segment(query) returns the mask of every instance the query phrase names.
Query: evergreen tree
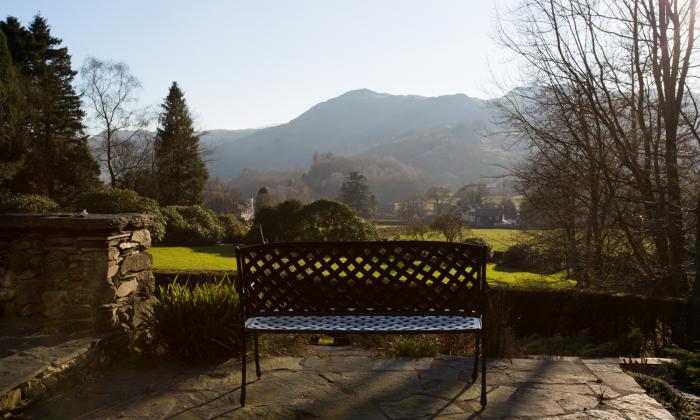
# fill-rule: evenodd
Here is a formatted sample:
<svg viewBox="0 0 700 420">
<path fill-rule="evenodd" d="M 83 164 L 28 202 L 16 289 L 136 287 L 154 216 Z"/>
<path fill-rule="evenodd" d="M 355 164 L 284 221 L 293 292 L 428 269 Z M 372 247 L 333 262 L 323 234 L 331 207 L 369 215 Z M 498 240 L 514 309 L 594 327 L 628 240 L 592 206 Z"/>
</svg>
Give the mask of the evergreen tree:
<svg viewBox="0 0 700 420">
<path fill-rule="evenodd" d="M 8 48 L 6 36 L 0 30 L 0 202 L 10 191 L 10 183 L 21 167 L 23 160 L 22 152 L 25 148 L 21 144 L 20 127 L 21 113 L 21 94 L 19 88 L 19 84 L 12 59 Z"/>
<path fill-rule="evenodd" d="M 205 165 L 199 154 L 199 139 L 194 130 L 193 121 L 185 101 L 184 94 L 174 81 L 163 104 L 155 143 L 156 177 L 158 189 L 158 200 L 161 205 L 182 205 L 201 204 L 203 200 L 203 191 L 208 177 L 208 173 Z"/>
<path fill-rule="evenodd" d="M 341 187 L 338 200 L 356 211 L 361 217 L 368 218 L 372 217 L 376 209 L 376 200 L 374 196 L 370 191 L 367 182 L 366 177 L 358 172 L 352 171 L 346 178 Z"/>
<path fill-rule="evenodd" d="M 269 194 L 267 188 L 263 186 L 263 187 L 259 188 L 256 199 L 256 208 L 258 209 L 272 205 L 271 204 Z"/>
<path fill-rule="evenodd" d="M 82 121 L 81 99 L 72 86 L 76 73 L 71 66 L 71 58 L 66 47 L 60 47 L 61 40 L 52 36 L 47 22 L 41 16 L 36 16 L 28 28 L 23 27 L 16 18 L 10 17 L 0 23 L 0 29 L 7 39 L 7 44 L 18 82 L 23 102 L 15 114 L 12 144 L 6 146 L 13 150 L 8 159 L 21 164 L 16 175 L 9 184 L 13 192 L 30 193 L 47 195 L 62 204 L 73 202 L 78 193 L 97 184 L 99 171 L 97 164 L 89 151 Z"/>
</svg>

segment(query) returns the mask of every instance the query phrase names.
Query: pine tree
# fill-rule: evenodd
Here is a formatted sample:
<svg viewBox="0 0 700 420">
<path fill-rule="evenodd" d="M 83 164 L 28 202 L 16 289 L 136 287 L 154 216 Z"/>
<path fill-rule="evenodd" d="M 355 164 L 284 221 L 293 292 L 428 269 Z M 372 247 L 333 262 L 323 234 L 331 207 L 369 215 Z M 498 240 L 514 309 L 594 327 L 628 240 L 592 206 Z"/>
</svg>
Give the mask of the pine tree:
<svg viewBox="0 0 700 420">
<path fill-rule="evenodd" d="M 46 20 L 37 15 L 28 28 L 23 27 L 16 18 L 10 17 L 0 24 L 0 28 L 7 39 L 7 44 L 19 82 L 25 109 L 15 127 L 15 152 L 23 156 L 23 163 L 16 176 L 11 183 L 11 189 L 15 192 L 44 194 L 64 205 L 73 201 L 78 193 L 98 183 L 99 169 L 89 150 L 82 120 L 81 99 L 72 86 L 76 73 L 71 66 L 71 58 L 66 47 L 60 47 L 61 40 L 52 36 Z M 22 144 L 20 132 L 27 137 Z"/>
<path fill-rule="evenodd" d="M 203 200 L 203 191 L 208 175 L 206 167 L 199 154 L 199 139 L 194 130 L 193 122 L 182 91 L 174 81 L 163 104 L 155 143 L 156 177 L 158 189 L 158 200 L 161 205 L 174 205 L 201 204 Z"/>
<path fill-rule="evenodd" d="M 259 188 L 255 202 L 256 208 L 259 209 L 271 205 L 269 194 L 267 188 L 263 186 L 263 187 Z"/>
<path fill-rule="evenodd" d="M 11 191 L 9 185 L 21 168 L 23 161 L 23 152 L 26 148 L 22 144 L 22 138 L 20 134 L 21 106 L 21 96 L 18 79 L 4 33 L 0 30 L 0 201 Z"/>
<path fill-rule="evenodd" d="M 358 172 L 352 171 L 346 178 L 341 187 L 338 200 L 356 211 L 361 217 L 368 218 L 372 217 L 376 209 L 376 200 L 374 196 L 370 191 L 367 182 L 366 177 Z"/>
</svg>

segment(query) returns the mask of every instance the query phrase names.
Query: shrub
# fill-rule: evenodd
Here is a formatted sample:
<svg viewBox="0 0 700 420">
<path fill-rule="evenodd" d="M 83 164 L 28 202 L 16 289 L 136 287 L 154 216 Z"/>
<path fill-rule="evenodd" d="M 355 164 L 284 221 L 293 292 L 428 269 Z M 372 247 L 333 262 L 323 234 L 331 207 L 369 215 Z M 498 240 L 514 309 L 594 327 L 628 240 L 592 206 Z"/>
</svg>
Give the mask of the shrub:
<svg viewBox="0 0 700 420">
<path fill-rule="evenodd" d="M 42 195 L 32 194 L 13 194 L 7 196 L 0 200 L 0 212 L 6 212 L 29 213 L 43 213 L 53 211 L 58 208 L 58 204 L 50 198 Z"/>
<path fill-rule="evenodd" d="M 663 363 L 677 384 L 687 388 L 692 393 L 700 396 L 700 351 L 694 352 L 677 348 L 666 349 L 667 354 L 676 360 L 672 362 Z"/>
<path fill-rule="evenodd" d="M 157 343 L 162 344 L 170 354 L 190 359 L 205 359 L 210 357 L 227 356 L 240 352 L 241 348 L 239 299 L 233 283 L 224 278 L 216 283 L 202 283 L 191 287 L 174 282 L 165 287 L 160 287 L 158 296 L 146 323 Z"/>
<path fill-rule="evenodd" d="M 517 244 L 508 248 L 503 254 L 499 266 L 505 268 L 523 270 L 534 270 L 542 268 L 545 264 L 544 260 L 545 260 L 544 256 L 533 247 L 526 244 Z"/>
<path fill-rule="evenodd" d="M 433 230 L 436 230 L 444 235 L 446 242 L 454 242 L 461 237 L 464 224 L 460 214 L 456 212 L 450 212 L 445 214 L 437 216 L 433 221 L 430 226 Z"/>
<path fill-rule="evenodd" d="M 642 388 L 651 396 L 663 405 L 667 410 L 671 411 L 675 418 L 682 419 L 694 419 L 700 417 L 700 408 L 696 408 L 696 406 L 693 402 L 662 379 L 644 374 L 638 373 L 631 373 L 631 375 Z"/>
<path fill-rule="evenodd" d="M 156 242 L 163 240 L 165 233 L 166 220 L 157 202 L 150 198 L 141 196 L 133 190 L 112 188 L 104 188 L 104 187 L 84 193 L 79 197 L 76 205 L 78 210 L 86 210 L 90 213 L 104 214 L 117 213 L 144 213 L 149 215 L 153 218 L 153 222 L 149 230 L 153 239 Z"/>
<path fill-rule="evenodd" d="M 260 230 L 262 226 L 262 234 L 267 242 L 272 242 L 293 241 L 298 237 L 300 226 L 298 218 L 298 212 L 303 208 L 303 204 L 297 200 L 287 200 L 275 206 L 267 206 L 259 207 L 255 215 L 252 227 L 244 239 L 246 243 L 258 243 L 262 241 Z"/>
<path fill-rule="evenodd" d="M 224 230 L 223 242 L 228 243 L 240 243 L 246 235 L 250 229 L 248 225 L 239 220 L 232 214 L 227 214 L 219 216 L 219 220 Z"/>
<path fill-rule="evenodd" d="M 344 204 L 328 200 L 318 200 L 305 205 L 295 200 L 289 200 L 274 206 L 260 208 L 254 220 L 253 227 L 245 238 L 246 242 L 253 243 L 260 242 L 260 226 L 266 241 L 271 242 L 294 241 L 337 241 L 374 240 L 378 238 L 377 231 L 373 225 L 360 217 L 351 209 Z"/>
<path fill-rule="evenodd" d="M 317 200 L 303 207 L 299 212 L 298 221 L 301 225 L 299 240 L 306 241 L 343 241 L 376 240 L 378 237 L 375 226 L 358 216 L 356 212 L 343 203 L 327 200 Z"/>
<path fill-rule="evenodd" d="M 435 336 L 421 335 L 409 335 L 405 336 L 400 336 L 390 344 L 391 352 L 397 357 L 434 357 L 438 355 L 438 342 Z"/>
<path fill-rule="evenodd" d="M 202 245 L 211 245 L 220 243 L 224 235 L 224 229 L 216 215 L 211 211 L 204 208 L 198 205 L 172 205 L 162 209 L 163 215 L 165 216 L 167 228 L 163 242 L 167 244 L 176 245 L 187 245 L 191 246 Z"/>
<path fill-rule="evenodd" d="M 407 234 L 411 236 L 414 240 L 426 240 L 429 233 L 429 226 L 422 221 L 417 219 L 412 219 L 409 223 L 406 229 Z"/>
<path fill-rule="evenodd" d="M 486 246 L 488 250 L 487 253 L 487 257 L 488 261 L 491 261 L 493 257 L 493 249 L 489 243 L 482 238 L 478 237 L 470 237 L 463 240 L 462 239 L 462 243 L 471 245 L 482 246 Z"/>
</svg>

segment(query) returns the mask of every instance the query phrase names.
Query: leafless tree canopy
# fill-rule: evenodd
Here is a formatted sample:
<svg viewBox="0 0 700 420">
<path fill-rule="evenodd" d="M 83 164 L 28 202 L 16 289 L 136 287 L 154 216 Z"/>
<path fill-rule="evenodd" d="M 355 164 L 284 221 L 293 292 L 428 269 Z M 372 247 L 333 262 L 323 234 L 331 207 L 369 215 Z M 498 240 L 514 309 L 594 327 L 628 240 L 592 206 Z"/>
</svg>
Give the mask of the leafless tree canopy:
<svg viewBox="0 0 700 420">
<path fill-rule="evenodd" d="M 526 0 L 502 21 L 501 40 L 522 62 L 522 83 L 529 88 L 516 89 L 499 104 L 504 130 L 530 149 L 527 162 L 514 169 L 528 210 L 551 229 L 541 232 L 549 246 L 562 250 L 566 266 L 582 285 L 598 287 L 626 285 L 641 290 L 680 294 L 688 291 L 689 274 L 692 269 L 690 244 L 694 243 L 698 193 L 698 112 L 691 92 L 696 86 L 696 1 L 650 0 Z"/>
<path fill-rule="evenodd" d="M 138 108 L 137 99 L 141 87 L 140 83 L 130 72 L 126 64 L 100 60 L 90 57 L 85 62 L 81 70 L 81 87 L 89 109 L 88 113 L 98 133 L 96 137 L 99 142 L 95 148 L 98 159 L 108 171 L 110 186 L 134 189 L 136 181 L 144 172 L 151 173 L 153 163 L 153 146 L 152 135 L 146 131 L 152 120 L 152 114 L 146 109 Z"/>
</svg>

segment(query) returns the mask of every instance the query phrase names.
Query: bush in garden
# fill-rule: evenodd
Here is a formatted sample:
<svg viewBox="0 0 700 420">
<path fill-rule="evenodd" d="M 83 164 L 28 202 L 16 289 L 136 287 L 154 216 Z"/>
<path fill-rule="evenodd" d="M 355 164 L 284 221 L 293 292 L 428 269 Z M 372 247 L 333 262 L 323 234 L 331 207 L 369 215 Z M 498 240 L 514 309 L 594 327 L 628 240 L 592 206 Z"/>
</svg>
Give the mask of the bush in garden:
<svg viewBox="0 0 700 420">
<path fill-rule="evenodd" d="M 482 246 L 486 246 L 487 248 L 487 261 L 491 261 L 493 257 L 493 250 L 490 244 L 482 238 L 478 237 L 470 237 L 463 240 L 462 239 L 462 243 L 471 245 Z"/>
<path fill-rule="evenodd" d="M 219 220 L 224 230 L 223 242 L 231 244 L 240 243 L 246 235 L 250 229 L 248 225 L 236 218 L 234 214 L 227 214 L 219 216 Z"/>
<path fill-rule="evenodd" d="M 301 225 L 299 240 L 306 241 L 343 241 L 376 240 L 378 235 L 373 224 L 358 216 L 356 212 L 346 205 L 338 202 L 327 200 L 317 200 L 303 207 L 299 212 L 298 220 Z"/>
<path fill-rule="evenodd" d="M 211 245 L 220 243 L 224 235 L 224 229 L 215 213 L 198 205 L 175 205 L 164 207 L 162 211 L 166 221 L 166 231 L 163 243 L 173 245 L 185 245 L 189 246 L 206 245 Z"/>
<path fill-rule="evenodd" d="M 302 241 L 335 241 L 376 240 L 378 236 L 376 229 L 372 224 L 361 218 L 351 209 L 344 204 L 328 200 L 318 200 L 305 205 L 296 200 L 288 200 L 277 205 L 260 208 L 257 213 L 252 227 L 245 239 L 249 243 L 261 243 L 260 229 L 267 242 Z"/>
<path fill-rule="evenodd" d="M 420 335 L 402 335 L 390 343 L 390 347 L 393 354 L 397 357 L 434 357 L 439 354 L 438 343 L 436 336 Z"/>
<path fill-rule="evenodd" d="M 454 242 L 462 237 L 462 230 L 464 226 L 464 222 L 462 219 L 460 214 L 456 212 L 450 212 L 438 216 L 433 220 L 430 226 L 430 228 L 439 232 L 445 237 L 446 242 Z"/>
<path fill-rule="evenodd" d="M 157 242 L 164 239 L 166 228 L 166 220 L 157 202 L 150 198 L 141 196 L 133 190 L 103 187 L 84 193 L 78 198 L 76 206 L 78 211 L 85 210 L 91 213 L 101 214 L 122 213 L 142 213 L 151 215 L 153 222 L 149 230 L 154 241 Z"/>
<path fill-rule="evenodd" d="M 665 368 L 669 371 L 675 382 L 686 388 L 692 393 L 700 396 L 700 351 L 693 352 L 678 348 L 670 348 L 665 350 L 670 357 L 674 358 L 674 361 L 664 363 Z"/>
<path fill-rule="evenodd" d="M 294 241 L 299 234 L 299 227 L 298 213 L 304 206 L 299 200 L 288 200 L 273 206 L 267 206 L 259 207 L 256 213 L 252 226 L 250 230 L 244 239 L 245 243 L 258 243 L 262 242 L 261 231 L 266 242 L 275 242 Z"/>
<path fill-rule="evenodd" d="M 430 231 L 430 227 L 425 223 L 421 220 L 415 219 L 409 222 L 406 229 L 407 234 L 411 236 L 414 240 L 426 240 Z"/>
<path fill-rule="evenodd" d="M 544 255 L 531 246 L 526 244 L 517 244 L 508 248 L 503 254 L 499 266 L 504 268 L 522 270 L 538 270 L 543 268 L 546 264 Z"/>
<path fill-rule="evenodd" d="M 224 278 L 215 283 L 200 283 L 192 287 L 174 282 L 165 287 L 160 287 L 157 299 L 147 320 L 147 324 L 157 344 L 163 345 L 168 352 L 174 355 L 190 359 L 205 359 L 221 356 L 229 356 L 239 353 L 241 348 L 239 297 L 232 282 Z"/>
<path fill-rule="evenodd" d="M 21 213 L 43 213 L 53 211 L 58 208 L 58 204 L 50 198 L 42 195 L 32 194 L 10 194 L 0 198 L 0 212 L 6 212 L 10 213 L 14 212 Z"/>
</svg>

